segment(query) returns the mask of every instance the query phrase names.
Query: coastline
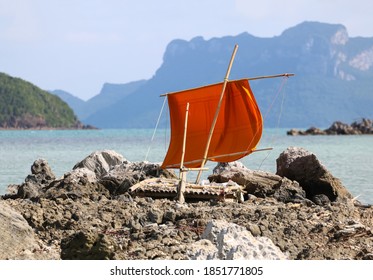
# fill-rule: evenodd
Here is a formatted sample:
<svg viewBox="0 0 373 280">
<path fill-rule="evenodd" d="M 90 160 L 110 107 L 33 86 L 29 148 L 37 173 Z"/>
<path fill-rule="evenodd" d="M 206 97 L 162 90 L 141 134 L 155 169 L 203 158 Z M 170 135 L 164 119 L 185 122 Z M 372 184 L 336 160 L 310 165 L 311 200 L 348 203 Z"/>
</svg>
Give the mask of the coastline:
<svg viewBox="0 0 373 280">
<path fill-rule="evenodd" d="M 157 175 L 158 165 L 144 162 L 136 163 L 130 162 L 114 151 L 94 152 L 77 164 L 61 178 L 56 179 L 45 159 L 35 161 L 31 168 L 32 172 L 21 185 L 13 185 L 0 202 L 0 209 L 11 207 L 12 216 L 22 215 L 23 224 L 31 236 L 27 242 L 19 242 L 20 249 L 5 253 L 9 259 L 212 259 L 254 258 L 247 252 L 256 251 L 256 259 L 373 259 L 373 209 L 371 205 L 362 205 L 341 186 L 330 193 L 323 184 L 315 197 L 298 182 L 279 175 L 266 172 L 253 172 L 240 165 L 226 166 L 215 174 L 215 180 L 235 179 L 245 186 L 245 200 L 241 202 L 227 202 L 218 197 L 209 200 L 191 201 L 183 204 L 161 197 L 141 196 L 128 190 L 139 180 L 159 176 L 169 178 L 175 176 L 171 173 L 162 173 Z M 208 239 L 208 229 L 212 232 L 230 229 L 237 234 L 235 238 L 249 238 L 266 245 L 261 249 L 253 248 L 246 244 L 226 244 L 234 253 L 230 255 L 219 254 L 217 241 Z M 305 164 L 312 161 L 317 171 L 319 162 L 313 154 L 299 150 L 296 158 L 305 158 Z M 322 182 L 328 177 L 331 186 L 341 185 L 336 178 L 326 171 L 319 174 Z M 223 240 L 231 240 L 230 236 L 222 236 Z M 3 243 L 2 247 L 15 245 Z"/>
<path fill-rule="evenodd" d="M 82 126 L 70 127 L 52 127 L 44 126 L 28 127 L 24 128 L 26 127 L 1 127 L 0 125 L 0 131 L 8 131 L 27 130 L 31 131 L 33 130 L 37 130 L 35 131 L 42 130 L 98 130 L 100 129 L 91 125 L 80 125 Z"/>
</svg>

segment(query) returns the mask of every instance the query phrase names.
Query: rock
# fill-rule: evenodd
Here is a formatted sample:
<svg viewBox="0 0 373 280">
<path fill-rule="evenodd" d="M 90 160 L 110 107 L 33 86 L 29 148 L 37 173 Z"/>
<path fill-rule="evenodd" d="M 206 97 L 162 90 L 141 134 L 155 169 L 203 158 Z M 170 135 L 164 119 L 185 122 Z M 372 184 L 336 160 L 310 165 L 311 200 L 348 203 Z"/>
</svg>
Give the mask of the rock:
<svg viewBox="0 0 373 280">
<path fill-rule="evenodd" d="M 191 244 L 187 250 L 188 258 L 192 260 L 215 260 L 219 259 L 218 251 L 217 247 L 209 240 L 207 239 L 203 239 Z"/>
<path fill-rule="evenodd" d="M 335 201 L 338 199 L 351 199 L 352 195 L 348 191 L 342 184 L 340 180 L 334 177 L 318 159 L 315 155 L 302 148 L 290 147 L 280 154 L 276 161 L 277 167 L 277 175 L 297 181 L 305 191 L 308 199 L 312 199 L 317 195 L 323 194 L 327 196 L 330 201 Z"/>
<path fill-rule="evenodd" d="M 109 260 L 114 258 L 115 253 L 115 244 L 111 238 L 107 235 L 96 233 L 92 231 L 81 231 L 73 235 L 62 240 L 61 245 L 61 258 L 65 260 Z"/>
<path fill-rule="evenodd" d="M 363 118 L 360 122 L 354 121 L 351 125 L 338 121 L 334 122 L 329 128 L 324 130 L 314 127 L 312 127 L 304 131 L 300 130 L 294 129 L 287 131 L 287 135 L 295 136 L 300 135 L 345 135 L 368 134 L 373 134 L 373 120 Z"/>
<path fill-rule="evenodd" d="M 339 121 L 335 121 L 328 129 L 325 130 L 326 134 L 331 135 L 345 135 L 360 134 L 360 132 L 349 125 Z"/>
<path fill-rule="evenodd" d="M 324 206 L 329 204 L 330 202 L 330 201 L 329 197 L 324 194 L 317 194 L 319 195 L 315 195 L 312 199 L 312 201 L 314 201 L 317 205 Z"/>
<path fill-rule="evenodd" d="M 91 170 L 87 168 L 79 168 L 68 172 L 64 174 L 63 178 L 61 180 L 57 180 L 57 182 L 63 181 L 65 185 L 70 184 L 79 184 L 96 183 L 97 181 L 96 173 L 95 173 Z"/>
<path fill-rule="evenodd" d="M 352 237 L 353 237 L 359 234 L 361 235 L 372 236 L 373 234 L 373 230 L 368 227 L 367 227 L 359 222 L 353 220 L 348 222 L 348 224 L 341 228 L 341 225 L 339 225 L 332 231 L 335 231 L 333 237 L 334 240 L 346 239 Z"/>
<path fill-rule="evenodd" d="M 35 199 L 40 197 L 41 193 L 41 185 L 35 184 L 30 182 L 26 182 L 18 186 L 18 190 L 16 196 L 17 198 L 28 199 Z"/>
<path fill-rule="evenodd" d="M 9 198 L 35 199 L 39 198 L 42 193 L 44 188 L 46 188 L 54 179 L 55 181 L 55 176 L 50 167 L 48 163 L 45 159 L 38 159 L 34 161 L 31 167 L 31 174 L 26 177 L 24 183 L 20 185 L 10 185 L 8 188 L 7 194 L 2 197 L 6 199 Z"/>
<path fill-rule="evenodd" d="M 94 172 L 89 169 L 85 168 L 78 168 L 64 174 L 64 178 L 57 180 L 50 184 L 44 195 L 44 197 L 51 199 L 56 199 L 60 198 L 65 199 L 71 199 L 75 200 L 83 198 L 88 198 L 94 201 L 98 200 L 103 196 L 110 198 L 109 191 L 101 184 L 97 182 L 96 175 Z"/>
<path fill-rule="evenodd" d="M 306 136 L 307 135 L 323 135 L 328 134 L 325 131 L 315 127 L 312 127 L 308 129 L 305 131 Z"/>
<path fill-rule="evenodd" d="M 45 159 L 39 159 L 35 161 L 31 167 L 31 170 L 32 174 L 36 176 L 36 181 L 42 184 L 44 184 L 50 182 L 50 181 L 55 179 L 55 176 L 50 167 L 48 163 Z M 26 179 L 26 181 L 31 179 L 29 175 Z"/>
<path fill-rule="evenodd" d="M 287 135 L 295 136 L 300 135 L 325 135 L 326 133 L 325 131 L 315 127 L 311 127 L 305 131 L 294 129 L 289 130 L 291 131 L 287 131 Z"/>
<path fill-rule="evenodd" d="M 368 119 L 364 118 L 359 122 L 354 122 L 350 125 L 356 130 L 357 130 L 363 134 L 373 134 L 373 120 Z"/>
<path fill-rule="evenodd" d="M 287 135 L 294 136 L 302 135 L 302 131 L 297 129 L 292 129 L 288 131 L 287 130 Z"/>
<path fill-rule="evenodd" d="M 212 174 L 207 178 L 212 182 L 222 183 L 230 181 L 230 180 L 240 185 L 245 187 L 246 193 L 264 198 L 267 197 L 275 197 L 278 201 L 287 202 L 291 202 L 305 199 L 306 195 L 305 191 L 301 188 L 297 182 L 290 181 L 289 179 L 267 172 L 259 171 L 253 171 L 247 168 L 241 162 L 234 162 L 230 163 L 218 163 L 214 169 Z"/>
<path fill-rule="evenodd" d="M 176 178 L 175 173 L 165 170 L 161 169 L 159 165 L 153 163 L 143 162 L 133 163 L 128 161 L 124 161 L 124 162 L 114 167 L 105 175 L 100 178 L 99 182 L 105 186 L 109 190 L 112 195 L 119 195 L 127 192 L 129 188 L 135 184 L 148 178 L 158 177 L 171 178 Z"/>
<path fill-rule="evenodd" d="M 0 241 L 1 239 L 0 248 L 0 259 L 4 260 L 7 259 L 28 259 L 33 258 L 31 252 L 36 249 L 40 247 L 36 241 L 33 230 L 28 224 L 26 220 L 18 213 L 16 212 L 2 201 L 0 201 Z"/>
<path fill-rule="evenodd" d="M 122 162 L 126 161 L 123 156 L 111 150 L 102 150 L 104 151 L 99 151 L 91 153 L 91 154 L 73 167 L 73 169 L 83 168 L 87 168 L 95 173 L 97 178 L 100 178 L 108 173 L 110 169 L 117 165 L 121 164 Z"/>
<path fill-rule="evenodd" d="M 148 219 L 153 223 L 161 224 L 163 219 L 163 212 L 157 209 L 153 209 L 148 212 Z"/>
<path fill-rule="evenodd" d="M 250 260 L 264 260 L 287 259 L 286 255 L 284 255 L 278 247 L 274 245 L 270 239 L 265 237 L 253 237 L 252 234 L 243 227 L 225 221 L 213 220 L 207 224 L 207 226 L 204 232 L 201 236 L 202 240 L 195 243 L 189 253 L 190 259 L 225 260 L 245 259 Z M 215 251 L 211 245 L 211 244 L 215 245 Z"/>
</svg>

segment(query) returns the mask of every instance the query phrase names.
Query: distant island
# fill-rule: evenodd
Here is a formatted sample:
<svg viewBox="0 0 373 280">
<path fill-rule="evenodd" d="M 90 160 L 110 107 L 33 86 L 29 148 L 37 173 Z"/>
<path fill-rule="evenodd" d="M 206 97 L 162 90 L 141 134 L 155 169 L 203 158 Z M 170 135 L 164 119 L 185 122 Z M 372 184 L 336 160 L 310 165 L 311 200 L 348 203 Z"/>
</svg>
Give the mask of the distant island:
<svg viewBox="0 0 373 280">
<path fill-rule="evenodd" d="M 352 135 L 369 134 L 373 134 L 373 120 L 364 118 L 360 121 L 353 122 L 351 125 L 338 121 L 334 122 L 328 129 L 323 130 L 319 128 L 313 127 L 308 128 L 310 129 L 304 130 L 292 129 L 287 132 L 287 135 L 295 136 L 300 135 Z"/>
<path fill-rule="evenodd" d="M 93 129 L 94 127 L 89 125 L 85 125 L 79 121 L 74 112 L 67 103 L 61 100 L 60 98 L 41 89 L 29 82 L 8 75 L 4 73 L 0 73 L 0 129 Z"/>
<path fill-rule="evenodd" d="M 88 101 L 74 99 L 66 93 L 60 97 L 68 103 L 81 121 L 102 128 L 153 128 L 160 112 L 163 101 L 162 94 L 222 81 L 224 76 L 231 53 L 235 44 L 240 45 L 229 79 L 233 80 L 242 78 L 283 73 L 296 73 L 294 77 L 287 82 L 282 91 L 284 97 L 279 98 L 271 105 L 282 81 L 278 79 L 259 80 L 250 82 L 254 95 L 263 114 L 272 108 L 265 118 L 265 127 L 306 128 L 311 126 L 326 127 L 337 120 L 348 124 L 362 117 L 373 119 L 372 107 L 373 103 L 372 87 L 373 75 L 373 38 L 350 37 L 346 28 L 340 24 L 331 24 L 316 22 L 304 22 L 287 29 L 278 36 L 267 38 L 256 37 L 246 32 L 233 36 L 207 39 L 196 37 L 188 41 L 179 39 L 171 41 L 166 48 L 163 57 L 163 62 L 151 78 L 124 84 L 104 84 L 100 93 Z M 167 127 L 167 117 L 161 117 L 160 126 Z"/>
</svg>

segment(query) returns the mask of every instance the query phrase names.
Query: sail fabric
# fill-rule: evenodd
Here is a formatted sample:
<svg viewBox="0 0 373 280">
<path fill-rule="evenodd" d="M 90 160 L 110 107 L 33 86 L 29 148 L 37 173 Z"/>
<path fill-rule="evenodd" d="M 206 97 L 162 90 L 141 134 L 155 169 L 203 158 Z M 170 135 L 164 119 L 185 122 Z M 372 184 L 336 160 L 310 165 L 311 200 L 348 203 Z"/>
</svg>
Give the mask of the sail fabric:
<svg viewBox="0 0 373 280">
<path fill-rule="evenodd" d="M 192 168 L 199 168 L 203 163 L 203 159 L 210 131 L 223 87 L 223 83 L 220 83 L 183 91 L 167 95 L 170 114 L 171 136 L 168 150 L 161 168 L 180 168 L 180 164 L 182 156 L 185 120 L 187 103 L 189 103 L 189 108 L 184 163 L 183 167 Z M 244 80 L 232 81 L 227 82 L 226 88 L 211 141 L 207 157 L 209 161 L 224 162 L 229 162 L 237 160 L 247 155 L 253 151 L 261 138 L 263 125 L 261 114 L 247 79 Z"/>
</svg>

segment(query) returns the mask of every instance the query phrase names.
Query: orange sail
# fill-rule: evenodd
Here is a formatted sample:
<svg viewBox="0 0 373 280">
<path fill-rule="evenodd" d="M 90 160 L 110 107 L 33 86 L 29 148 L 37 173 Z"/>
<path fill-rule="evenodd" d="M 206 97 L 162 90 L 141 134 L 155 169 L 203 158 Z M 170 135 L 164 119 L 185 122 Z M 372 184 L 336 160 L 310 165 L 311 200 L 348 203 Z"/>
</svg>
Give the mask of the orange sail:
<svg viewBox="0 0 373 280">
<path fill-rule="evenodd" d="M 171 137 L 168 151 L 162 165 L 162 168 L 180 168 L 184 134 L 185 115 L 187 103 L 189 103 L 189 110 L 184 163 L 184 167 L 191 168 L 200 168 L 204 163 L 204 155 L 211 127 L 219 101 L 221 92 L 223 87 L 223 83 L 220 83 L 198 88 L 167 94 L 170 113 L 171 125 Z M 229 162 L 237 160 L 251 153 L 256 147 L 262 135 L 263 124 L 261 114 L 247 79 L 232 81 L 227 82 L 222 102 L 207 154 L 207 160 L 219 162 Z"/>
</svg>

